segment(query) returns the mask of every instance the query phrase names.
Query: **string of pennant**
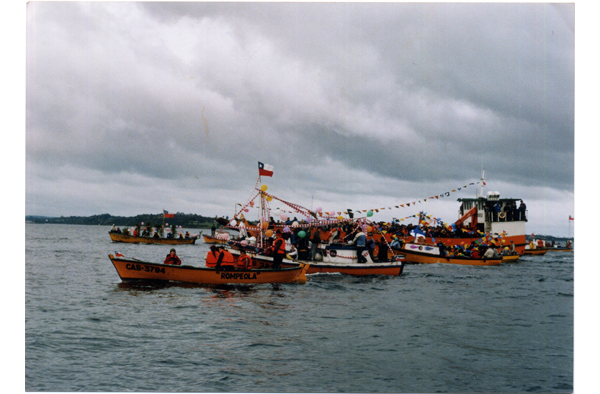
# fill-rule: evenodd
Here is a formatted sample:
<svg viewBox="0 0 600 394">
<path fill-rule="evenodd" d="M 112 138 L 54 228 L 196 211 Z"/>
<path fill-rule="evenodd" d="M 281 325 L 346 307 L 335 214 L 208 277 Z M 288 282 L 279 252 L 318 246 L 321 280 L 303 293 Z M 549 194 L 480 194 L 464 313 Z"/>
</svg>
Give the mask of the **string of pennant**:
<svg viewBox="0 0 600 394">
<path fill-rule="evenodd" d="M 291 211 L 280 209 L 279 210 L 286 213 L 302 213 L 307 212 L 313 216 L 316 215 L 327 218 L 334 218 L 343 214 L 347 215 L 355 213 L 368 213 L 369 211 L 378 213 L 382 210 L 389 210 L 415 206 L 418 204 L 426 202 L 429 200 L 449 197 L 451 193 L 454 193 L 470 186 L 473 186 L 481 184 L 485 185 L 485 182 L 479 181 L 475 182 L 472 182 L 466 185 L 426 198 L 391 206 L 378 208 L 364 209 L 348 209 L 345 211 L 315 212 L 311 211 L 306 208 L 298 206 L 294 206 L 294 204 L 286 202 L 263 191 L 264 194 L 276 199 L 293 208 L 295 210 Z M 418 216 L 416 215 L 411 215 L 399 220 L 402 220 Z"/>
</svg>

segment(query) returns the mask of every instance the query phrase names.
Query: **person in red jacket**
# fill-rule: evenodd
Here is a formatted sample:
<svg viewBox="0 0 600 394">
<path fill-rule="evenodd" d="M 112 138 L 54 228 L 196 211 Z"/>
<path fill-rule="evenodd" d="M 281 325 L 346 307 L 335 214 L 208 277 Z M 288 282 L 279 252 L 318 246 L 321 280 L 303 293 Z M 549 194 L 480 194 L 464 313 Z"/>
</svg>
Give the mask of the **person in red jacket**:
<svg viewBox="0 0 600 394">
<path fill-rule="evenodd" d="M 219 249 L 220 250 L 219 257 L 216 264 L 216 268 L 219 269 L 219 268 L 223 270 L 234 270 L 235 268 L 235 263 L 233 255 L 228 250 L 221 246 Z"/>
<path fill-rule="evenodd" d="M 248 256 L 244 250 L 240 250 L 240 253 L 237 264 L 237 269 L 250 269 L 252 265 L 252 260 L 250 256 Z"/>
<path fill-rule="evenodd" d="M 169 254 L 166 257 L 164 264 L 175 265 L 181 265 L 181 261 L 180 258 L 176 255 L 176 251 L 173 247 L 173 249 L 171 249 Z"/>
<path fill-rule="evenodd" d="M 212 268 L 216 267 L 219 256 L 219 252 L 216 247 L 215 245 L 211 245 L 209 251 L 206 256 L 206 267 Z"/>
<path fill-rule="evenodd" d="M 285 256 L 286 252 L 286 243 L 280 231 L 277 231 L 276 235 L 276 239 L 272 247 L 273 253 L 272 252 L 273 262 L 273 269 L 280 269 L 282 261 Z"/>
</svg>

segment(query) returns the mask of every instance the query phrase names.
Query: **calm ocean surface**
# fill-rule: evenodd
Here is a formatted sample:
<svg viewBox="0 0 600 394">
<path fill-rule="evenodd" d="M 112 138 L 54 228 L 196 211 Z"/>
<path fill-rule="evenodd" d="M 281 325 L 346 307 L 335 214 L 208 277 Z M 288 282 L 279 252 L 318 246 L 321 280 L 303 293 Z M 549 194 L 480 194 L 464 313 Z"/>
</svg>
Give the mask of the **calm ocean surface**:
<svg viewBox="0 0 600 394">
<path fill-rule="evenodd" d="M 550 252 L 543 256 L 522 257 L 519 262 L 495 267 L 468 267 L 448 265 L 407 265 L 401 277 L 353 277 L 341 275 L 312 275 L 306 284 L 207 287 L 198 285 L 123 285 L 107 256 L 117 250 L 127 256 L 161 263 L 171 247 L 163 245 L 132 245 L 111 243 L 107 226 L 47 225 L 26 224 L 25 347 L 25 387 L 26 391 L 259 392 L 573 392 L 573 326 L 574 292 L 573 253 Z M 208 247 L 201 239 L 197 244 L 176 247 L 184 264 L 200 265 Z"/>
</svg>

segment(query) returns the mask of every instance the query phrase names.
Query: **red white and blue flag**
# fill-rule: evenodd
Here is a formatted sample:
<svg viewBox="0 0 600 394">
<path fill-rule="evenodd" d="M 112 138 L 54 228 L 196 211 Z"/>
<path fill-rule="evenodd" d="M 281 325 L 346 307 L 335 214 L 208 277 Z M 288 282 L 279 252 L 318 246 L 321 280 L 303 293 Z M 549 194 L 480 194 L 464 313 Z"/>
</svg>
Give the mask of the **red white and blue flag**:
<svg viewBox="0 0 600 394">
<path fill-rule="evenodd" d="M 263 162 L 258 162 L 259 176 L 263 176 L 272 177 L 273 175 L 273 170 L 274 170 L 273 166 L 267 164 L 261 163 Z"/>
<path fill-rule="evenodd" d="M 115 252 L 115 256 L 118 257 L 124 257 L 124 255 L 118 252 Z"/>
<path fill-rule="evenodd" d="M 569 220 L 574 220 L 574 218 L 573 217 L 569 215 Z"/>
<path fill-rule="evenodd" d="M 163 217 L 166 218 L 174 218 L 174 214 L 170 213 L 167 211 L 163 209 Z"/>
</svg>

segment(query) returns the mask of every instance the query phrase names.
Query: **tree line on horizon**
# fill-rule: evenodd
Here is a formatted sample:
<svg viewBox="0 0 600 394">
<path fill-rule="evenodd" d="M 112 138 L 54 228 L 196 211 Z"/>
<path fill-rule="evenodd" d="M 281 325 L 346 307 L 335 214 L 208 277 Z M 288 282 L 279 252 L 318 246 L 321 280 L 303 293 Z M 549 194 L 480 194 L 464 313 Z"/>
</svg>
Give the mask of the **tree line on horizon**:
<svg viewBox="0 0 600 394">
<path fill-rule="evenodd" d="M 155 225 L 159 225 L 163 223 L 163 214 L 142 214 L 130 217 L 122 216 L 114 216 L 107 213 L 85 217 L 81 216 L 69 216 L 51 217 L 31 215 L 27 216 L 25 220 L 30 223 L 51 224 L 67 224 L 90 225 L 101 225 L 123 227 L 132 227 L 142 223 Z M 196 214 L 189 214 L 177 212 L 173 218 L 164 218 L 164 223 L 173 224 L 187 228 L 209 228 L 216 223 L 214 217 L 208 217 Z"/>
</svg>

